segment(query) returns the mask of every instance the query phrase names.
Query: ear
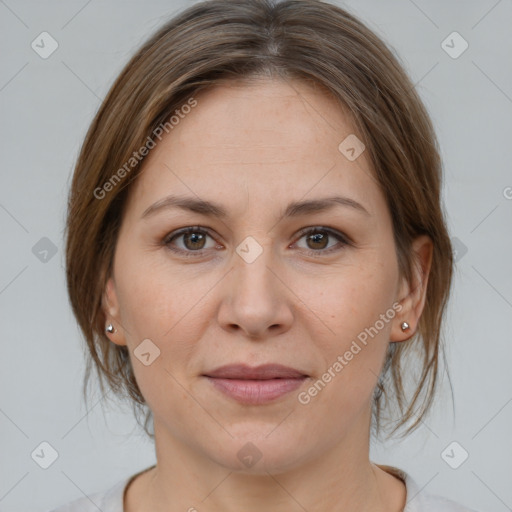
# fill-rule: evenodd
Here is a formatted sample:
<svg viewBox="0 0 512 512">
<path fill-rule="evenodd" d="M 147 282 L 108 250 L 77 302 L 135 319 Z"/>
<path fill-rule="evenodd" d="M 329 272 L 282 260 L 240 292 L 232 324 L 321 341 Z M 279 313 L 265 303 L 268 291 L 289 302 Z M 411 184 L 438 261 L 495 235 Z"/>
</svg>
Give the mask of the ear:
<svg viewBox="0 0 512 512">
<path fill-rule="evenodd" d="M 405 341 L 411 338 L 416 331 L 425 303 L 428 280 L 431 267 L 433 251 L 433 241 L 426 235 L 421 235 L 414 240 L 412 244 L 413 257 L 411 282 L 408 282 L 404 277 L 399 288 L 397 300 L 402 307 L 397 313 L 393 321 L 392 329 L 390 335 L 390 341 L 395 342 Z M 407 322 L 409 328 L 404 331 L 401 327 L 403 322 Z"/>
<path fill-rule="evenodd" d="M 121 345 L 126 345 L 126 342 L 124 332 L 120 319 L 120 311 L 115 282 L 112 276 L 108 278 L 102 297 L 102 308 L 105 315 L 106 323 L 105 328 L 110 322 L 114 327 L 115 331 L 113 333 L 105 332 L 105 335 L 114 343 Z"/>
</svg>

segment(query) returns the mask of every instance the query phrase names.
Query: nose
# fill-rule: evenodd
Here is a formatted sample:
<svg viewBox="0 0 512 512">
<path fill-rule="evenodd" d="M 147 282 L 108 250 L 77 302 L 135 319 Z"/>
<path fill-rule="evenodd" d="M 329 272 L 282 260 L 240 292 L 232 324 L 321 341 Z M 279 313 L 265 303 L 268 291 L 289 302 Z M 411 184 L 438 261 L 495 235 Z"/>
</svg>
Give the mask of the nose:
<svg viewBox="0 0 512 512">
<path fill-rule="evenodd" d="M 291 327 L 293 320 L 293 305 L 292 300 L 294 296 L 287 286 L 285 272 L 274 258 L 270 247 L 260 244 L 262 251 L 252 262 L 252 257 L 246 259 L 242 251 L 233 255 L 233 268 L 224 281 L 222 291 L 222 302 L 218 311 L 218 321 L 222 328 L 232 333 L 237 331 L 252 339 L 264 339 L 284 333 Z M 255 250 L 253 245 L 250 250 Z"/>
</svg>

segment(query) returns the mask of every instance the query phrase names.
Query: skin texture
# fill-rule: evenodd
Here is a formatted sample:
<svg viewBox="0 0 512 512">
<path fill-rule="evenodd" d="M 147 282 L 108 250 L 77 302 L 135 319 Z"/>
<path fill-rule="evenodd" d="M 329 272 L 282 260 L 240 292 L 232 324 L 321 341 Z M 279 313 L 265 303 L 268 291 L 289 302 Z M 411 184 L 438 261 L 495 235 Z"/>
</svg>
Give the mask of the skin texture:
<svg viewBox="0 0 512 512">
<path fill-rule="evenodd" d="M 151 151 L 131 191 L 117 243 L 113 271 L 104 292 L 104 311 L 117 330 L 109 336 L 113 343 L 128 345 L 137 382 L 154 416 L 157 466 L 133 480 L 124 499 L 127 512 L 188 510 L 193 506 L 199 511 L 317 511 L 323 510 L 400 511 L 405 505 L 404 483 L 369 461 L 369 433 L 372 396 L 389 342 L 406 342 L 414 332 L 423 307 L 431 257 L 431 241 L 421 236 L 412 245 L 419 264 L 410 284 L 399 275 L 390 214 L 365 152 L 351 162 L 338 149 L 340 142 L 355 131 L 340 106 L 321 89 L 298 81 L 291 82 L 267 78 L 251 82 L 230 82 L 197 94 L 197 106 Z M 202 374 L 224 364 L 241 362 L 251 365 L 278 363 L 295 368 L 310 376 L 300 389 L 263 405 L 243 405 L 217 391 Z M 298 401 L 298 393 L 307 389 L 348 350 L 356 337 L 399 302 L 401 309 L 306 406 Z M 179 209 L 164 209 L 142 220 L 143 211 L 171 193 L 218 202 L 229 212 L 225 220 Z M 360 203 L 368 213 L 345 205 L 288 219 L 280 217 L 289 202 L 327 197 L 340 194 Z M 164 243 L 169 234 L 188 226 L 206 227 L 210 234 L 196 242 L 179 235 L 171 246 L 200 256 L 187 257 L 173 252 Z M 149 339 L 160 349 L 160 356 L 146 367 L 132 353 L 144 339 Z M 340 232 L 351 240 L 346 245 L 331 235 L 316 242 L 300 232 L 303 228 L 324 226 Z M 249 264 L 235 250 L 250 235 L 263 252 Z M 257 447 L 262 459 L 247 468 L 236 455 L 249 441 Z M 405 333 L 399 327 L 404 320 L 411 326 Z"/>
</svg>

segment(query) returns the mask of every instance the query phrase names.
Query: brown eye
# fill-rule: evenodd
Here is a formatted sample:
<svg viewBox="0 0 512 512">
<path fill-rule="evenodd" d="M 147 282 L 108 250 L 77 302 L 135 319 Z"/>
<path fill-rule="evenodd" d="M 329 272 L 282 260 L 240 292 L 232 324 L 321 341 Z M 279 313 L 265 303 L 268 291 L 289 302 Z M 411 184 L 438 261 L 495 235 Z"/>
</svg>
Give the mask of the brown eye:
<svg viewBox="0 0 512 512">
<path fill-rule="evenodd" d="M 347 237 L 333 230 L 326 228 L 319 227 L 310 229 L 303 231 L 300 239 L 306 238 L 306 252 L 315 256 L 318 256 L 340 250 L 345 246 L 350 244 Z M 328 242 L 332 239 L 339 241 L 330 246 Z"/>
<path fill-rule="evenodd" d="M 194 232 L 189 233 L 182 234 L 183 238 L 184 244 L 188 249 L 195 250 L 199 250 L 204 248 L 205 237 L 206 235 L 202 233 Z"/>
<path fill-rule="evenodd" d="M 310 247 L 313 249 L 323 249 L 327 246 L 328 242 L 329 235 L 321 232 L 318 232 L 307 235 L 307 239 Z"/>
<path fill-rule="evenodd" d="M 207 238 L 212 238 L 208 231 L 199 227 L 189 227 L 173 233 L 166 237 L 164 244 L 172 251 L 184 254 L 186 256 L 200 256 L 203 250 L 205 250 L 212 247 L 206 247 Z M 181 247 L 174 242 L 178 241 L 182 240 Z"/>
</svg>

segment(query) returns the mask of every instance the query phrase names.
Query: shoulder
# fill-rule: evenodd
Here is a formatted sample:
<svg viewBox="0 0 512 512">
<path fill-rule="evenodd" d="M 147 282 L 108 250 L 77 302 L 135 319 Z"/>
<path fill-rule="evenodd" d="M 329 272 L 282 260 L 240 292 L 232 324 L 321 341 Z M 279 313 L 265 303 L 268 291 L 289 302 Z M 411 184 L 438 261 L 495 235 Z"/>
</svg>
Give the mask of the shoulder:
<svg viewBox="0 0 512 512">
<path fill-rule="evenodd" d="M 99 509 L 103 512 L 123 512 L 123 500 L 124 490 L 133 477 L 123 479 L 108 489 L 79 498 L 48 512 L 98 512 Z"/>
<path fill-rule="evenodd" d="M 382 469 L 403 480 L 406 487 L 406 503 L 403 512 L 478 512 L 472 509 L 445 497 L 427 492 L 426 490 L 420 487 L 416 480 L 412 478 L 410 474 L 401 469 L 391 466 L 377 465 Z"/>
<path fill-rule="evenodd" d="M 404 512 L 478 512 L 448 498 L 435 494 L 433 494 L 421 489 L 418 484 L 409 474 L 405 474 L 405 480 L 407 492 L 406 504 Z"/>
<path fill-rule="evenodd" d="M 446 498 L 437 495 L 427 494 L 422 497 L 421 502 L 421 506 L 418 510 L 418 512 L 464 512 L 476 512 L 475 510 L 466 507 L 456 502 Z"/>
</svg>

